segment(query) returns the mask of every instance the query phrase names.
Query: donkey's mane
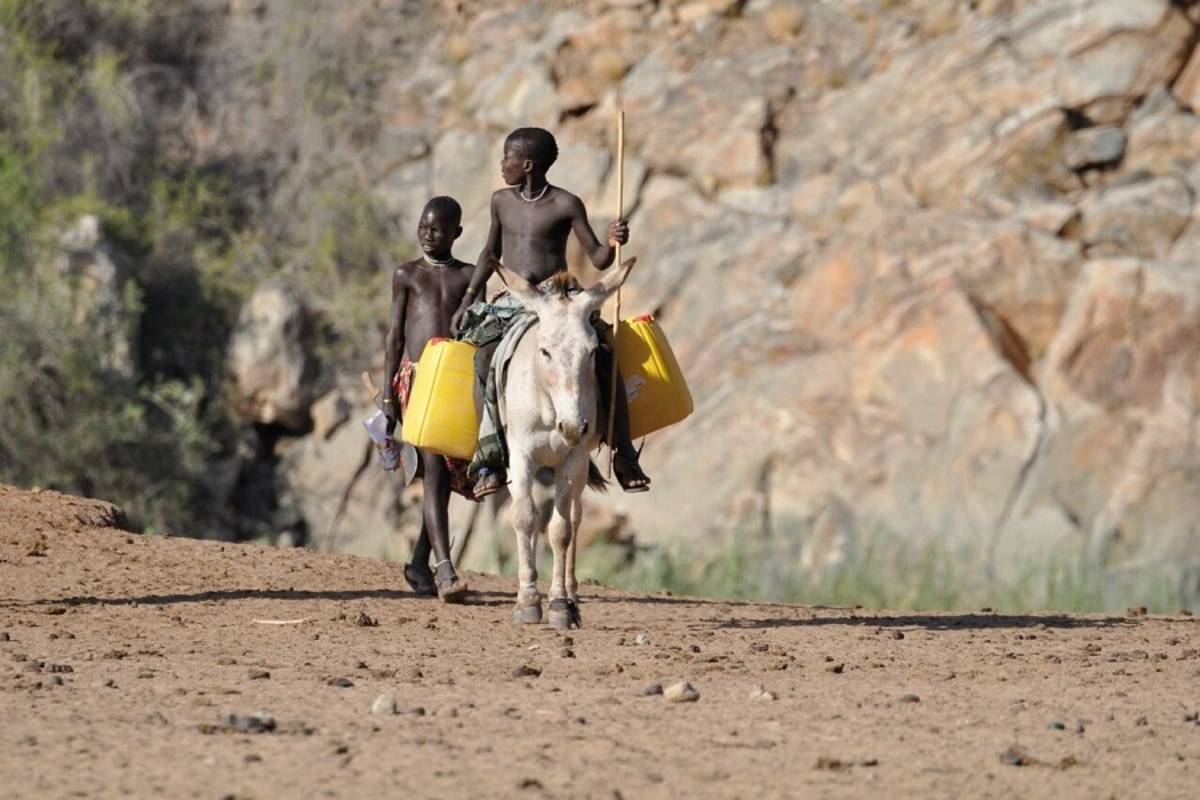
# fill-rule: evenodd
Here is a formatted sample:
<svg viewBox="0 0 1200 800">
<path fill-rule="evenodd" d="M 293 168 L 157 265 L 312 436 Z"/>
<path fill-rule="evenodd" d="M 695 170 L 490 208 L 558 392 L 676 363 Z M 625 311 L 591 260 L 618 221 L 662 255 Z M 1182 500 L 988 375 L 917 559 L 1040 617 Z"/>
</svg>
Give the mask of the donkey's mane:
<svg viewBox="0 0 1200 800">
<path fill-rule="evenodd" d="M 549 279 L 550 283 L 550 293 L 560 298 L 565 299 L 569 298 L 569 291 L 578 286 L 578 282 L 574 278 L 566 269 L 556 273 Z"/>
</svg>

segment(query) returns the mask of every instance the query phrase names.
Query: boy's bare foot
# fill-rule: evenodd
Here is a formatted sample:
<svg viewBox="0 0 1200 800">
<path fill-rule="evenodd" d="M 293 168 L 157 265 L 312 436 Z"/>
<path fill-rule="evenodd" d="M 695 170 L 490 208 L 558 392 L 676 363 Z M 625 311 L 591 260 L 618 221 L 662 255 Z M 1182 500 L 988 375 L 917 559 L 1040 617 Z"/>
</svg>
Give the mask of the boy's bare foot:
<svg viewBox="0 0 1200 800">
<path fill-rule="evenodd" d="M 469 586 L 465 580 L 456 575 L 448 559 L 437 564 L 437 593 L 443 603 L 452 604 L 461 603 L 465 600 L 465 596 L 469 590 Z"/>
<path fill-rule="evenodd" d="M 637 493 L 649 491 L 650 478 L 641 470 L 636 458 L 617 453 L 614 457 L 613 464 L 614 474 L 623 490 L 629 493 Z"/>
<path fill-rule="evenodd" d="M 499 491 L 506 485 L 506 476 L 504 470 L 480 470 L 479 474 L 472 491 L 476 501 Z"/>
<path fill-rule="evenodd" d="M 410 564 L 405 564 L 403 573 L 406 582 L 416 595 L 424 597 L 436 597 L 438 593 L 434 580 L 434 575 L 427 565 Z"/>
</svg>

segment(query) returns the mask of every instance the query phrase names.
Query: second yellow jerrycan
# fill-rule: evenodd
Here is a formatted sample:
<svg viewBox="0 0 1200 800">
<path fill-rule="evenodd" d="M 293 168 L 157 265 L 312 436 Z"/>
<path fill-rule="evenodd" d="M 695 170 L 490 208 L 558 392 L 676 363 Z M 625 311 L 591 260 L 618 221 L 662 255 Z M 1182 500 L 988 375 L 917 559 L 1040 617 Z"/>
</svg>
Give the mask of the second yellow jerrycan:
<svg viewBox="0 0 1200 800">
<path fill-rule="evenodd" d="M 402 427 L 402 439 L 413 446 L 446 456 L 467 460 L 473 457 L 476 449 L 479 421 L 474 399 L 474 358 L 476 347 L 466 342 L 435 338 L 428 342 L 417 364 Z"/>
<path fill-rule="evenodd" d="M 616 353 L 628 400 L 631 438 L 638 438 L 686 418 L 693 410 L 693 401 L 682 372 L 662 330 L 651 315 L 645 315 L 620 322 L 616 337 Z"/>
</svg>

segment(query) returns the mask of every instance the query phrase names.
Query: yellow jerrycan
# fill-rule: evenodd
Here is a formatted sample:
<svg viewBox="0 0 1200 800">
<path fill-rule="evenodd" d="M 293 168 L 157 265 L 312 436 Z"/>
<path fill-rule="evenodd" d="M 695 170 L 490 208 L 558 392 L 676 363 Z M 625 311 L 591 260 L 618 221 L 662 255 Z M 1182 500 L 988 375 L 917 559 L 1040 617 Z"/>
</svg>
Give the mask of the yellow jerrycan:
<svg viewBox="0 0 1200 800">
<path fill-rule="evenodd" d="M 479 421 L 474 399 L 474 358 L 476 347 L 466 342 L 435 338 L 428 342 L 417 364 L 402 427 L 402 440 L 416 447 L 450 457 L 468 460 L 473 457 L 476 449 Z"/>
<path fill-rule="evenodd" d="M 616 337 L 616 353 L 628 400 L 631 438 L 638 438 L 682 420 L 693 412 L 693 401 L 682 372 L 662 330 L 651 314 L 620 321 Z"/>
</svg>

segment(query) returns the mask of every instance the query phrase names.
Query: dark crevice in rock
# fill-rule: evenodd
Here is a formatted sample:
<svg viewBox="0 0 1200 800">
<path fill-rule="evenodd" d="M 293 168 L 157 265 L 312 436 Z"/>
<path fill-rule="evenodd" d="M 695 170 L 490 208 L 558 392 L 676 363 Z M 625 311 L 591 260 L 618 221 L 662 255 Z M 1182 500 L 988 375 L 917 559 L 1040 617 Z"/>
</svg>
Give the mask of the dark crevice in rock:
<svg viewBox="0 0 1200 800">
<path fill-rule="evenodd" d="M 560 122 L 564 122 L 568 120 L 582 117 L 587 115 L 597 107 L 598 103 L 590 103 L 572 107 L 565 107 L 560 114 Z"/>
<path fill-rule="evenodd" d="M 996 570 L 996 551 L 1010 522 L 1035 466 L 1041 457 L 1047 441 L 1047 405 L 1045 399 L 1035 385 L 1030 382 L 1038 403 L 1037 433 L 1033 447 L 1018 471 L 1000 514 L 997 520 L 988 544 L 985 570 L 989 583 L 994 585 L 997 579 Z"/>
<path fill-rule="evenodd" d="M 968 300 L 989 337 L 997 354 L 1011 365 L 1016 372 L 1033 388 L 1037 388 L 1032 373 L 1032 361 L 1028 347 L 1019 332 L 998 312 L 985 302 L 976 297 L 968 295 Z"/>
<path fill-rule="evenodd" d="M 776 182 L 777 169 L 775 149 L 780 135 L 779 120 L 783 111 L 795 95 L 796 91 L 794 87 L 790 87 L 777 99 L 768 99 L 766 118 L 759 134 L 760 147 L 764 162 L 764 173 L 759 180 L 762 185 L 770 185 Z"/>
<path fill-rule="evenodd" d="M 1074 131 L 1092 127 L 1094 124 L 1082 110 L 1073 108 L 1062 108 L 1065 120 L 1070 130 Z"/>
<path fill-rule="evenodd" d="M 326 538 L 330 543 L 330 550 L 337 552 L 339 528 L 344 515 L 348 507 L 350 498 L 358 482 L 370 466 L 374 455 L 374 448 L 369 442 L 364 445 L 362 458 L 354 474 L 346 486 L 339 501 L 338 507 Z"/>
</svg>

